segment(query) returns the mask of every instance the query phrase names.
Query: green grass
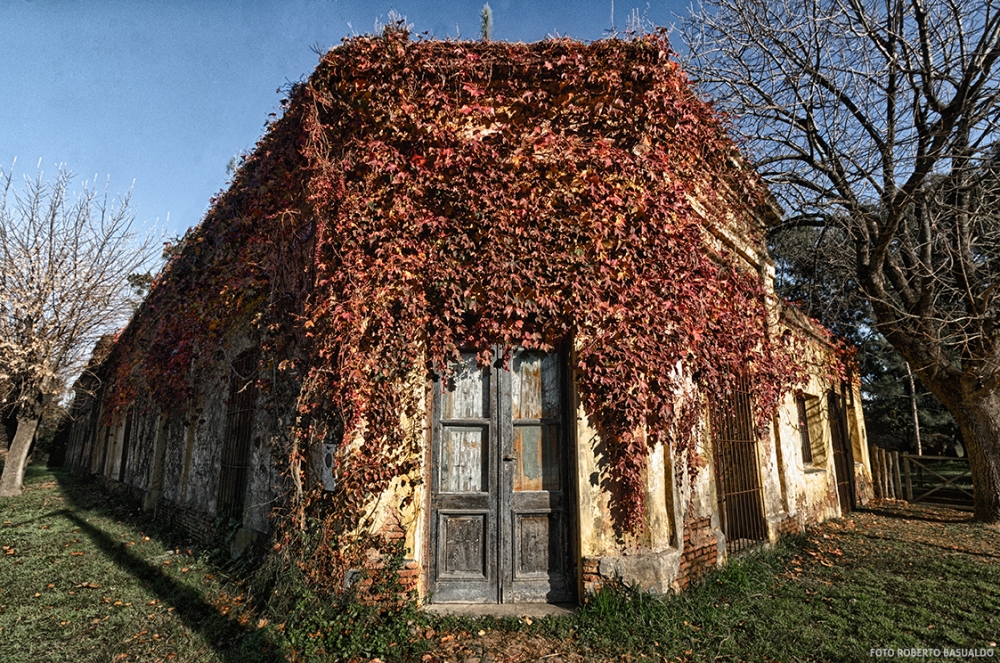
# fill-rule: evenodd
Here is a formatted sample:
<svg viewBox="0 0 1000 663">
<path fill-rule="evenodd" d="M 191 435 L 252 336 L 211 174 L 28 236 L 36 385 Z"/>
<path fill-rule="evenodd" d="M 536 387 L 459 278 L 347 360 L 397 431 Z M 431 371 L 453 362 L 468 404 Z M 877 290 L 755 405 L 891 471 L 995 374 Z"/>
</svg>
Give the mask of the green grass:
<svg viewBox="0 0 1000 663">
<path fill-rule="evenodd" d="M 534 655 L 548 649 L 572 660 L 795 661 L 869 661 L 872 648 L 942 650 L 976 648 L 991 649 L 1000 657 L 1000 531 L 966 521 L 967 516 L 946 510 L 897 506 L 878 512 L 855 514 L 841 521 L 828 523 L 801 537 L 788 537 L 778 548 L 737 559 L 682 595 L 652 596 L 618 583 L 590 598 L 577 614 L 569 618 L 493 623 L 492 628 L 507 632 L 494 640 L 509 644 L 513 632 L 521 642 L 535 640 Z M 485 622 L 454 620 L 447 626 L 450 633 L 472 633 Z"/>
<path fill-rule="evenodd" d="M 158 661 L 221 663 L 259 663 L 288 660 L 305 661 L 368 660 L 378 656 L 408 660 L 427 650 L 429 642 L 411 635 L 426 619 L 413 602 L 391 606 L 363 605 L 346 596 L 321 600 L 306 588 L 298 571 L 267 563 L 253 569 L 229 561 L 219 550 L 200 550 L 180 533 L 158 525 L 128 500 L 108 492 L 97 484 L 62 471 L 32 466 L 27 469 L 24 495 L 0 501 L 0 644 L 0 658 L 4 663 Z M 251 594 L 265 598 L 255 607 L 248 598 Z"/>
<path fill-rule="evenodd" d="M 110 495 L 97 485 L 62 472 L 29 467 L 24 496 L 0 501 L 0 658 L 6 663 L 62 661 L 193 661 L 254 663 L 282 660 L 321 661 L 348 660 L 458 661 L 490 655 L 495 662 L 531 660 L 558 653 L 564 661 L 684 660 L 689 661 L 867 661 L 872 648 L 993 648 L 1000 637 L 1000 532 L 952 511 L 894 506 L 819 526 L 806 536 L 786 539 L 779 548 L 738 559 L 679 596 L 652 596 L 622 585 L 609 586 L 570 617 L 537 619 L 432 617 L 410 605 L 392 608 L 359 605 L 348 598 L 320 600 L 306 590 L 295 574 L 275 567 L 268 582 L 266 563 L 249 582 L 239 577 L 245 571 L 185 542 L 184 535 L 159 528 L 128 502 Z M 281 597 L 257 608 L 247 605 L 248 586 L 261 595 Z"/>
<path fill-rule="evenodd" d="M 170 660 L 249 663 L 279 660 L 273 629 L 258 627 L 240 607 L 242 599 L 238 585 L 204 555 L 200 556 L 181 538 L 159 530 L 139 512 L 94 486 L 63 472 L 28 467 L 23 496 L 0 500 L 0 636 L 4 662 Z"/>
</svg>

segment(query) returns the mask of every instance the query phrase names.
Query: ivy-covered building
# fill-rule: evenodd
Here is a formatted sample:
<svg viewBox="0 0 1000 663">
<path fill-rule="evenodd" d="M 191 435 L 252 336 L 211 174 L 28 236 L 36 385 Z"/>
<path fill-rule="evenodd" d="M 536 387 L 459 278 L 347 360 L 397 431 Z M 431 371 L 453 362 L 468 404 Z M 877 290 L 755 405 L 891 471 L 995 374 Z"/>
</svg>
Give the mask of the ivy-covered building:
<svg viewBox="0 0 1000 663">
<path fill-rule="evenodd" d="M 709 106 L 696 97 L 661 37 L 584 44 L 563 40 L 524 44 L 416 40 L 391 27 L 381 36 L 350 39 L 325 55 L 311 79 L 293 88 L 283 110 L 202 221 L 177 244 L 137 314 L 79 383 L 67 463 L 122 485 L 149 509 L 207 539 L 227 528 L 236 551 L 254 540 L 267 540 L 271 550 L 297 550 L 335 580 L 402 545 L 404 578 L 431 602 L 572 602 L 597 583 L 619 577 L 658 591 L 682 588 L 730 555 L 775 541 L 782 534 L 845 512 L 868 497 L 870 478 L 860 398 L 847 350 L 814 323 L 773 297 L 773 268 L 761 237 L 777 213 Z"/>
</svg>

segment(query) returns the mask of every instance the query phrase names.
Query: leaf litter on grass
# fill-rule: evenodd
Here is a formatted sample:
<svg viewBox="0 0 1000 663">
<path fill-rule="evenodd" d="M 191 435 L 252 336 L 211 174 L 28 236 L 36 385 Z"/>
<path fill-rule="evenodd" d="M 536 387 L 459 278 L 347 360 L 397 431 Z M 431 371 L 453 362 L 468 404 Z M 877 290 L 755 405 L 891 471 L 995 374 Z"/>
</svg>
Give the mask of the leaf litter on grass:
<svg viewBox="0 0 1000 663">
<path fill-rule="evenodd" d="M 867 658 L 872 647 L 994 647 L 1000 627 L 1000 531 L 973 522 L 969 513 L 898 503 L 878 503 L 868 509 L 811 528 L 805 535 L 788 537 L 777 549 L 747 560 L 740 559 L 679 596 L 663 597 L 651 618 L 657 629 L 646 630 L 641 642 L 629 637 L 644 617 L 623 602 L 612 607 L 622 624 L 633 623 L 632 630 L 620 625 L 603 634 L 577 629 L 590 607 L 586 604 L 576 616 L 563 618 L 562 635 L 551 635 L 552 627 L 539 628 L 524 624 L 500 626 L 482 644 L 496 663 L 559 659 L 564 660 L 622 661 L 647 659 L 686 661 L 742 660 L 753 661 L 849 661 Z M 456 646 L 456 641 L 434 643 L 428 661 L 462 661 L 469 652 Z M 474 625 L 460 622 L 439 631 L 446 633 Z M 731 576 L 745 576 L 746 585 L 733 584 Z"/>
<path fill-rule="evenodd" d="M 994 647 L 1000 628 L 1000 531 L 971 522 L 969 514 L 902 503 L 886 503 L 810 529 L 804 536 L 788 537 L 777 549 L 735 561 L 681 595 L 655 598 L 621 589 L 611 602 L 591 597 L 575 616 L 563 617 L 477 620 L 427 617 L 409 631 L 428 646 L 425 662 L 489 663 L 670 660 L 675 661 L 857 660 L 874 647 Z M 241 650 L 239 643 L 226 641 L 234 632 L 284 634 L 284 622 L 255 613 L 238 581 L 200 558 L 191 547 L 159 540 L 134 523 L 136 513 L 105 504 L 93 496 L 82 503 L 67 500 L 63 483 L 45 480 L 49 473 L 34 471 L 24 502 L 0 502 L 0 637 L 5 643 L 4 661 L 141 660 L 274 661 L 260 652 L 229 654 Z M 185 612 L 205 617 L 197 623 L 182 618 Z M 190 613 L 192 598 L 205 612 Z"/>
</svg>

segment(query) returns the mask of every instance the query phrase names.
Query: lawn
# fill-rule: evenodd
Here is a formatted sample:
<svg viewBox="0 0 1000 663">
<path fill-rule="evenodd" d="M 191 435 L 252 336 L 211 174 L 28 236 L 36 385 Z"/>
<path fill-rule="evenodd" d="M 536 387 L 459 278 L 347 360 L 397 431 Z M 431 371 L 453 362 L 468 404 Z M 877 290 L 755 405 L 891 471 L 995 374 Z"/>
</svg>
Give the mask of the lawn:
<svg viewBox="0 0 1000 663">
<path fill-rule="evenodd" d="M 92 662 L 174 660 L 184 662 L 282 660 L 267 628 L 258 629 L 240 605 L 239 586 L 182 539 L 161 531 L 128 502 L 114 498 L 97 485 L 62 472 L 31 466 L 27 472 L 23 496 L 0 500 L 0 650 L 0 658 L 7 663 L 54 661 Z"/>
<path fill-rule="evenodd" d="M 146 661 L 256 662 L 290 660 L 398 660 L 474 662 L 683 660 L 688 661 L 869 661 L 874 649 L 911 650 L 937 650 L 939 659 L 970 649 L 1000 653 L 1000 530 L 970 522 L 967 513 L 892 503 L 811 529 L 807 536 L 789 539 L 776 549 L 737 560 L 681 596 L 655 597 L 619 585 L 589 599 L 576 615 L 561 618 L 479 619 L 435 617 L 412 610 L 385 614 L 347 606 L 325 611 L 306 600 L 297 614 L 276 614 L 272 607 L 250 605 L 237 568 L 224 563 L 216 551 L 198 550 L 180 534 L 158 527 L 130 503 L 85 480 L 58 471 L 30 467 L 24 496 L 0 501 L 0 659 L 8 663 Z"/>
</svg>

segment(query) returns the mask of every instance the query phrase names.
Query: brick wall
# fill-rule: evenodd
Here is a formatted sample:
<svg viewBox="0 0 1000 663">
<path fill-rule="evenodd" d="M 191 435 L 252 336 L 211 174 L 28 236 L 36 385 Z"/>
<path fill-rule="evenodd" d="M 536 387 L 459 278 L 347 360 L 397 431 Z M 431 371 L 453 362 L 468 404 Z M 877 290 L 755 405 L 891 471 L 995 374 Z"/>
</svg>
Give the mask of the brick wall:
<svg viewBox="0 0 1000 663">
<path fill-rule="evenodd" d="M 193 510 L 189 508 L 181 507 L 172 502 L 162 498 L 155 507 L 154 515 L 156 519 L 181 529 L 187 533 L 197 542 L 206 545 L 211 543 L 221 534 L 216 530 L 214 519 L 211 515 Z"/>
<path fill-rule="evenodd" d="M 391 543 L 402 545 L 405 540 L 406 534 L 400 515 L 397 510 L 393 509 L 388 513 L 385 521 L 380 529 L 381 536 Z M 411 559 L 404 559 L 402 568 L 398 572 L 399 580 L 405 591 L 416 590 L 419 578 L 420 570 L 416 561 Z"/>
<path fill-rule="evenodd" d="M 599 568 L 600 558 L 596 557 L 584 557 L 582 561 L 582 574 L 584 595 L 591 594 L 596 592 L 600 587 L 602 583 L 602 579 L 599 573 Z"/>
<path fill-rule="evenodd" d="M 683 546 L 679 574 L 677 580 L 678 587 L 683 590 L 696 582 L 709 571 L 716 568 L 718 560 L 718 539 L 711 527 L 710 518 L 705 517 L 687 521 L 684 526 Z"/>
<path fill-rule="evenodd" d="M 797 519 L 793 517 L 788 517 L 777 524 L 777 529 L 780 535 L 782 536 L 794 534 L 799 534 L 803 531 L 802 527 Z"/>
<path fill-rule="evenodd" d="M 405 591 L 415 590 L 417 586 L 419 575 L 419 567 L 416 561 L 411 559 L 407 559 L 403 561 L 403 566 L 398 573 L 401 584 Z"/>
</svg>

